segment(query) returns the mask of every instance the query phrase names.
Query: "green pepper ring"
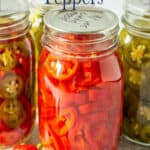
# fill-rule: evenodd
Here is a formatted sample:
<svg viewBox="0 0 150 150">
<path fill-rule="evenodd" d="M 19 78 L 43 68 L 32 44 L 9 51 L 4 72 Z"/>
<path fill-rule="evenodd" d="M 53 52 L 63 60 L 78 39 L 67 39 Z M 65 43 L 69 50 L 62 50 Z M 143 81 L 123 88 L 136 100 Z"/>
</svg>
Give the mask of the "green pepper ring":
<svg viewBox="0 0 150 150">
<path fill-rule="evenodd" d="M 8 73 L 10 74 L 6 74 L 1 82 L 0 87 L 1 92 L 2 90 L 2 96 L 5 98 L 14 98 L 20 95 L 23 90 L 24 86 L 23 79 L 21 77 L 14 73 Z"/>
<path fill-rule="evenodd" d="M 9 47 L 5 47 L 2 52 L 1 54 L 0 52 L 0 70 L 4 71 L 8 71 L 12 69 L 16 66 L 17 62 L 17 59 L 15 55 L 13 54 L 12 50 L 6 49 Z"/>
<path fill-rule="evenodd" d="M 25 57 L 27 57 L 29 54 L 30 53 L 29 48 L 27 45 L 28 44 L 24 41 L 16 41 L 12 43 L 13 50 L 14 50 L 16 54 L 19 54 Z"/>
<path fill-rule="evenodd" d="M 2 119 L 7 126 L 11 128 L 15 128 L 21 125 L 24 121 L 26 117 L 24 108 L 22 104 L 19 100 L 15 99 L 8 99 L 4 100 L 2 104 L 0 106 L 0 119 Z"/>
</svg>

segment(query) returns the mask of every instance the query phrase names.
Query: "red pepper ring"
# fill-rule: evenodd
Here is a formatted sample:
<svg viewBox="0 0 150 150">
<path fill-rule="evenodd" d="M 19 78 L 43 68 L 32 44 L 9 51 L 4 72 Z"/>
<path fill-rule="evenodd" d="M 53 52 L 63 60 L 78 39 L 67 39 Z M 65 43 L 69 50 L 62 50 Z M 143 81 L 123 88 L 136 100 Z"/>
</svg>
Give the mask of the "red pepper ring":
<svg viewBox="0 0 150 150">
<path fill-rule="evenodd" d="M 48 74 L 54 78 L 54 79 L 61 80 L 66 80 L 72 77 L 77 71 L 79 65 L 77 60 L 60 60 L 56 57 L 49 55 L 47 58 L 46 63 L 45 61 L 45 66 Z"/>
<path fill-rule="evenodd" d="M 60 136 L 63 136 L 68 133 L 71 128 L 72 128 L 76 121 L 77 115 L 77 113 L 75 109 L 76 108 L 70 107 L 68 108 L 67 108 L 60 112 L 59 116 L 53 120 L 50 121 L 51 127 L 52 125 L 53 130 L 55 133 L 56 134 Z"/>
</svg>

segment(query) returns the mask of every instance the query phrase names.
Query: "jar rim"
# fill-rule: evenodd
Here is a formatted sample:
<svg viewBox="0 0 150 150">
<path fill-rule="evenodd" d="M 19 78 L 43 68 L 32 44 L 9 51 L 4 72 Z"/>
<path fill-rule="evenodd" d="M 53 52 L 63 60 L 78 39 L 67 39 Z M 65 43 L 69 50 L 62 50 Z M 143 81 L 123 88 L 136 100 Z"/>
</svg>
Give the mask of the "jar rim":
<svg viewBox="0 0 150 150">
<path fill-rule="evenodd" d="M 136 36 L 142 37 L 145 38 L 150 39 L 150 30 L 149 29 L 145 29 L 141 27 L 137 27 L 129 23 L 126 19 L 124 15 L 122 17 L 122 22 L 126 28 L 130 33 L 135 35 Z"/>
<path fill-rule="evenodd" d="M 19 37 L 25 35 L 29 30 L 31 23 L 30 25 L 29 17 L 29 13 L 30 15 L 29 11 L 25 11 L 27 12 L 20 12 L 19 14 L 17 13 L 10 14 L 2 17 L 0 17 L 0 19 L 4 21 L 3 24 L 1 20 L 0 27 L 1 25 L 0 30 L 0 41 L 2 41 L 10 39 Z"/>
<path fill-rule="evenodd" d="M 117 15 L 113 12 L 107 9 L 102 8 L 97 6 L 77 6 L 79 7 L 75 10 L 72 10 L 72 7 L 68 7 L 68 10 L 63 10 L 59 8 L 48 11 L 43 20 L 44 20 L 44 24 L 49 28 L 58 32 L 66 33 L 79 34 L 89 34 L 102 33 L 104 34 L 108 32 L 112 32 L 114 30 L 118 32 L 119 30 L 119 23 Z M 80 23 L 81 21 L 81 25 Z"/>
<path fill-rule="evenodd" d="M 123 4 L 124 9 L 124 13 L 122 17 L 122 21 L 124 24 L 130 28 L 135 29 L 133 30 L 138 30 L 138 32 L 142 32 L 145 33 L 143 32 L 147 33 L 150 32 L 150 0 L 142 0 L 144 1 L 138 0 L 124 0 L 124 6 Z"/>
</svg>

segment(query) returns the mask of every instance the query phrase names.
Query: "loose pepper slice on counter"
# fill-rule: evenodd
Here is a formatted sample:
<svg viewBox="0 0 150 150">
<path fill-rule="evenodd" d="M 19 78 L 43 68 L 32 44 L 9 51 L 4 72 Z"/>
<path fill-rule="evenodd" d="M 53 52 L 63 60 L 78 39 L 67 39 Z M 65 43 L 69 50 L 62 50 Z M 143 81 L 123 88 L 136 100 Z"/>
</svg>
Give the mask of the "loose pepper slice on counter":
<svg viewBox="0 0 150 150">
<path fill-rule="evenodd" d="M 23 145 L 18 145 L 14 146 L 13 150 L 38 150 L 35 145 L 29 144 L 25 144 Z"/>
<path fill-rule="evenodd" d="M 56 59 L 58 58 L 50 55 L 47 58 L 46 63 L 45 61 L 45 66 L 47 70 L 47 71 L 51 77 L 52 76 L 54 79 L 61 80 L 65 80 L 69 79 L 77 72 L 78 66 L 78 61 L 74 60 L 62 60 Z"/>
</svg>

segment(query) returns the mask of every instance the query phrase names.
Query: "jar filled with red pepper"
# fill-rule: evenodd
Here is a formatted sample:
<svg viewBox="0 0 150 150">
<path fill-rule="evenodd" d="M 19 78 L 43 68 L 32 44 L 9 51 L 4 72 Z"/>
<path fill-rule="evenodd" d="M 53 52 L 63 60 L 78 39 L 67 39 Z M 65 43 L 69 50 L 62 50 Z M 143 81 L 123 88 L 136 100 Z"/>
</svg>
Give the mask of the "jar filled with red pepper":
<svg viewBox="0 0 150 150">
<path fill-rule="evenodd" d="M 34 81 L 34 54 L 33 52 L 34 48 L 32 43 L 32 39 L 29 33 L 30 24 L 28 18 L 29 18 L 29 14 L 27 1 L 10 1 L 7 3 L 1 0 L 0 23 L 0 149 L 8 148 L 17 143 L 21 143 L 25 141 L 31 131 L 33 127 L 34 119 L 34 103 L 33 99 Z"/>
<path fill-rule="evenodd" d="M 118 19 L 114 13 L 105 9 L 94 7 L 83 7 L 83 6 L 73 11 L 72 10 L 64 11 L 57 9 L 47 13 L 44 18 L 45 30 L 42 40 L 44 46 L 39 61 L 38 75 L 39 93 L 39 121 L 40 137 L 43 147 L 49 150 L 52 148 L 56 150 L 117 150 L 118 142 L 120 134 L 120 129 L 122 117 L 122 97 L 123 87 L 122 68 L 119 60 L 117 51 L 118 47 L 118 40 L 117 36 L 118 30 Z"/>
</svg>

